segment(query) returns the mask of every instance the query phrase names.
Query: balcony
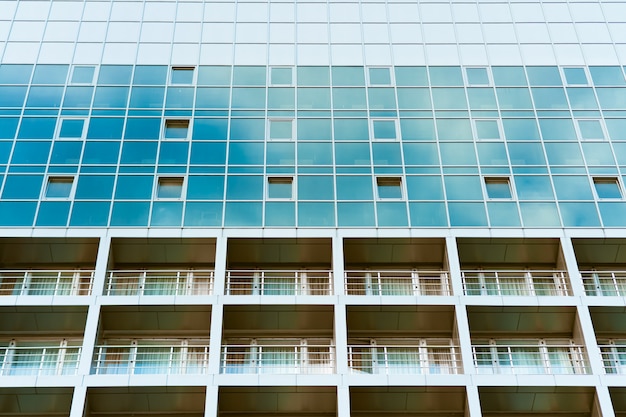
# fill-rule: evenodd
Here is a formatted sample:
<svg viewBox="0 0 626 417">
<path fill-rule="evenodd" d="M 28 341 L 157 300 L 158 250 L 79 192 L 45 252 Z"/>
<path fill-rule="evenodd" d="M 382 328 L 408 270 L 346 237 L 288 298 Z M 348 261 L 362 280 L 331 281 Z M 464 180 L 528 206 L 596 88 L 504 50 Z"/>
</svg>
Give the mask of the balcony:
<svg viewBox="0 0 626 417">
<path fill-rule="evenodd" d="M 0 273 L 0 296 L 22 296 L 26 295 L 43 296 L 75 296 L 90 295 L 92 292 L 93 274 L 93 270 L 2 270 Z"/>
<path fill-rule="evenodd" d="M 213 294 L 214 270 L 197 270 L 119 270 L 109 271 L 106 282 L 105 295 L 110 296 L 186 296 L 209 295 Z"/>
<path fill-rule="evenodd" d="M 345 290 L 347 295 L 402 296 L 413 296 L 432 295 L 439 296 L 451 294 L 450 284 L 447 272 L 437 271 L 400 270 L 380 271 L 375 271 L 364 270 L 360 271 L 345 271 Z"/>
<path fill-rule="evenodd" d="M 237 343 L 228 343 L 222 346 L 221 368 L 220 372 L 224 374 L 333 374 L 335 369 L 335 360 L 334 347 L 330 339 L 310 339 L 253 339 L 237 341 Z"/>
<path fill-rule="evenodd" d="M 76 375 L 79 363 L 82 341 L 80 340 L 65 340 L 65 339 L 54 345 L 49 341 L 12 341 L 3 345 L 0 349 L 0 359 L 2 362 L 0 369 L 0 376 L 15 376 L 66 375 Z"/>
<path fill-rule="evenodd" d="M 599 343 L 599 347 L 606 374 L 626 374 L 626 340 L 601 340 Z"/>
<path fill-rule="evenodd" d="M 327 270 L 229 270 L 226 273 L 226 295 L 272 295 L 323 296 L 332 294 L 332 272 Z"/>
<path fill-rule="evenodd" d="M 448 339 L 398 339 L 394 340 L 372 340 L 369 345 L 348 345 L 348 364 L 351 372 L 361 374 L 454 374 L 461 373 L 462 366 L 459 349 Z"/>
<path fill-rule="evenodd" d="M 581 271 L 581 275 L 586 295 L 591 296 L 626 296 L 626 271 Z"/>
<path fill-rule="evenodd" d="M 546 270 L 466 270 L 462 272 L 462 278 L 464 294 L 472 296 L 477 295 L 502 296 L 565 296 L 570 295 L 566 271 Z"/>
<path fill-rule="evenodd" d="M 205 374 L 208 368 L 209 342 L 205 340 L 181 340 L 164 339 L 158 340 L 111 341 L 111 343 L 95 346 L 92 373 L 93 374 L 103 375 L 118 374 Z"/>
<path fill-rule="evenodd" d="M 590 371 L 584 347 L 576 344 L 570 340 L 553 339 L 549 340 L 538 339 L 540 340 L 524 339 L 526 340 L 478 340 L 473 342 L 472 348 L 474 364 L 479 374 L 588 374 Z"/>
</svg>

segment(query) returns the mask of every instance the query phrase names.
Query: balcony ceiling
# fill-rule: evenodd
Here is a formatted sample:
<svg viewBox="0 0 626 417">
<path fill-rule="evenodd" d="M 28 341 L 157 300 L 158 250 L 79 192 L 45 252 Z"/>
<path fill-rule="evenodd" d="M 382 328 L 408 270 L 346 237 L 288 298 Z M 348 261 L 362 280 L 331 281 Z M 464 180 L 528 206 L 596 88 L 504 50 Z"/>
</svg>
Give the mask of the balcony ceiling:
<svg viewBox="0 0 626 417">
<path fill-rule="evenodd" d="M 344 242 L 344 257 L 347 268 L 357 268 L 362 265 L 377 265 L 381 266 L 388 265 L 408 265 L 412 266 L 429 265 L 439 268 L 444 268 L 445 252 L 445 240 L 441 239 L 411 239 L 391 238 L 369 239 L 346 239 Z"/>
<path fill-rule="evenodd" d="M 45 336 L 76 337 L 83 334 L 87 315 L 87 307 L 82 307 L 58 306 L 52 307 L 48 306 L 26 307 L 0 307 L 0 334 L 6 337 L 12 338 L 21 335 Z"/>
<path fill-rule="evenodd" d="M 257 415 L 271 415 L 275 414 L 290 415 L 285 413 L 298 413 L 298 415 L 324 415 L 335 416 L 337 411 L 337 399 L 336 389 L 332 387 L 316 387 L 300 386 L 298 387 L 221 387 L 219 392 L 218 405 L 220 416 Z"/>
<path fill-rule="evenodd" d="M 12 416 L 27 415 L 30 417 L 61 415 L 65 416 L 69 415 L 72 397 L 72 388 L 62 388 L 0 388 L 0 414 L 3 416 Z"/>
<path fill-rule="evenodd" d="M 103 337 L 126 336 L 139 336 L 143 335 L 152 336 L 185 336 L 208 337 L 210 328 L 211 312 L 210 306 L 202 305 L 197 306 L 107 306 L 102 308 L 101 319 L 101 332 Z"/>
<path fill-rule="evenodd" d="M 187 238 L 183 239 L 175 238 L 150 239 L 144 238 L 120 238 L 112 240 L 111 261 L 115 268 L 134 267 L 147 267 L 167 264 L 172 265 L 182 265 L 190 267 L 194 264 L 207 265 L 213 265 L 215 261 L 215 239 Z"/>
<path fill-rule="evenodd" d="M 115 388 L 90 388 L 87 394 L 88 398 L 87 405 L 89 415 L 93 416 L 109 414 L 122 415 L 147 414 L 147 413 L 163 415 L 178 415 L 183 414 L 203 416 L 205 404 L 205 387 L 117 387 Z"/>
<path fill-rule="evenodd" d="M 579 265 L 588 266 L 598 266 L 604 264 L 617 264 L 626 265 L 626 239 L 573 239 L 573 244 L 577 260 Z"/>
<path fill-rule="evenodd" d="M 474 306 L 468 308 L 468 315 L 470 331 L 474 337 L 479 336 L 487 337 L 503 335 L 516 336 L 523 334 L 528 336 L 543 337 L 547 334 L 553 337 L 572 337 L 576 315 L 575 308 L 571 307 L 484 307 Z"/>
<path fill-rule="evenodd" d="M 590 311 L 594 329 L 597 335 L 600 335 L 604 337 L 615 337 L 622 338 L 626 337 L 626 307 L 590 307 Z"/>
<path fill-rule="evenodd" d="M 431 386 L 427 387 L 352 387 L 350 391 L 350 401 L 351 415 L 355 417 L 383 416 L 388 414 L 428 416 L 463 416 L 466 404 L 465 389 L 461 387 L 442 387 Z"/>
<path fill-rule="evenodd" d="M 510 264 L 518 266 L 548 265 L 555 266 L 559 257 L 560 251 L 560 244 L 558 239 L 537 239 L 533 238 L 521 239 L 501 239 L 495 238 L 491 239 L 475 238 L 462 238 L 457 241 L 461 267 L 476 266 L 488 264 Z"/>
<path fill-rule="evenodd" d="M 376 337 L 385 336 L 412 337 L 425 337 L 433 335 L 452 337 L 455 319 L 453 306 L 349 306 L 347 310 L 347 325 L 349 337 Z"/>
<path fill-rule="evenodd" d="M 94 268 L 98 247 L 98 240 L 86 238 L 0 238 L 0 267 L 5 269 L 56 268 L 72 268 L 77 267 Z"/>
<path fill-rule="evenodd" d="M 290 266 L 294 268 L 311 267 L 318 267 L 324 269 L 330 269 L 332 260 L 332 248 L 330 239 L 300 238 L 296 239 L 280 238 L 253 239 L 235 238 L 228 240 L 227 261 L 228 268 L 233 269 L 240 268 L 285 267 Z"/>
<path fill-rule="evenodd" d="M 298 305 L 227 305 L 224 309 L 223 328 L 226 336 L 243 336 L 250 337 L 279 335 L 284 336 L 301 336 L 310 335 L 330 337 L 333 333 L 334 314 L 332 306 Z"/>
<path fill-rule="evenodd" d="M 565 413 L 569 416 L 590 416 L 593 405 L 595 393 L 593 388 L 585 387 L 480 387 L 479 392 L 481 407 L 484 415 L 503 415 L 514 414 L 520 416 L 531 412 L 533 416 Z"/>
</svg>

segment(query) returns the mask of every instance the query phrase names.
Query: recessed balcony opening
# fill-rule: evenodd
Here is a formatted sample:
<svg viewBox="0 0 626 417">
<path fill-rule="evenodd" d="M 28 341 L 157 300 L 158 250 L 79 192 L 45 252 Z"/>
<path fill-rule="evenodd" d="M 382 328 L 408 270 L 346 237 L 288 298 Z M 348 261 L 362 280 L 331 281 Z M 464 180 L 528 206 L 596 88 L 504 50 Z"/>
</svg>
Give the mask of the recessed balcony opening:
<svg viewBox="0 0 626 417">
<path fill-rule="evenodd" d="M 332 295 L 332 248 L 330 239 L 314 238 L 277 238 L 255 239 L 234 238 L 228 240 L 226 282 L 225 295 L 258 295 L 265 296 L 276 295 L 307 296 Z"/>
<path fill-rule="evenodd" d="M 423 387 L 411 386 L 359 387 L 352 386 L 350 390 L 350 417 L 386 417 L 390 416 L 417 417 L 463 417 L 469 415 L 466 411 L 467 407 L 465 387 L 447 387 L 433 386 Z"/>
<path fill-rule="evenodd" d="M 462 374 L 462 364 L 455 321 L 454 307 L 450 306 L 347 306 L 348 358 L 350 372 L 356 374 Z"/>
<path fill-rule="evenodd" d="M 206 397 L 206 387 L 171 386 L 167 387 L 159 386 L 152 386 L 148 387 L 88 387 L 84 417 L 105 417 L 113 415 L 121 417 L 127 417 L 140 415 L 147 417 L 177 417 L 181 416 L 190 417 L 204 417 L 204 413 Z"/>
<path fill-rule="evenodd" d="M 509 417 L 513 415 L 517 417 L 551 417 L 555 416 L 572 417 L 593 417 L 602 416 L 598 408 L 594 388 L 590 387 L 569 387 L 565 386 L 537 387 L 479 387 L 479 395 L 483 417 Z"/>
<path fill-rule="evenodd" d="M 609 391 L 613 406 L 614 411 L 616 417 L 626 417 L 626 387 L 609 387 Z"/>
<path fill-rule="evenodd" d="M 582 277 L 586 295 L 591 296 L 626 296 L 626 239 L 599 239 L 587 238 L 585 239 L 573 239 L 572 241 L 577 260 L 579 270 Z"/>
<path fill-rule="evenodd" d="M 22 387 L 20 388 L 0 388 L 0 412 L 3 416 L 12 417 L 50 417 L 54 416 L 63 417 L 69 416 L 73 392 L 73 389 L 68 387 L 57 387 L 43 388 Z"/>
<path fill-rule="evenodd" d="M 346 294 L 351 295 L 399 296 L 450 295 L 451 291 L 448 272 L 446 248 L 444 239 L 379 238 L 380 239 L 349 238 L 344 240 L 345 275 L 344 280 Z"/>
<path fill-rule="evenodd" d="M 296 416 L 309 417 L 335 417 L 337 413 L 337 393 L 335 387 L 313 386 L 283 387 L 270 386 L 266 387 L 227 387 L 223 386 L 219 388 L 218 407 L 218 417 L 246 417 L 253 415 L 260 417 Z"/>
<path fill-rule="evenodd" d="M 571 287 L 560 244 L 558 239 L 521 238 L 461 238 L 457 240 L 464 291 L 465 295 L 500 296 L 564 296 L 571 295 Z"/>
<path fill-rule="evenodd" d="M 575 307 L 488 307 L 470 306 L 468 310 L 469 327 L 472 339 L 473 361 L 478 373 L 485 374 L 590 374 L 589 363 Z"/>
<path fill-rule="evenodd" d="M 102 308 L 98 338 L 94 351 L 92 373 L 101 375 L 120 374 L 136 375 L 155 374 L 204 374 L 208 372 L 209 336 L 211 310 L 209 306 L 143 306 L 139 307 L 119 306 L 106 306 Z"/>
<path fill-rule="evenodd" d="M 98 249 L 98 239 L 84 238 L 0 238 L 0 296 L 12 295 L 17 296 L 23 295 L 54 296 L 65 296 L 90 295 L 92 290 L 93 275 Z"/>
<path fill-rule="evenodd" d="M 335 369 L 335 355 L 333 325 L 333 307 L 313 305 L 228 305 L 224 307 L 223 324 L 223 337 L 220 372 L 226 374 L 332 374 Z"/>
<path fill-rule="evenodd" d="M 108 272 L 104 290 L 104 295 L 117 296 L 184 296 L 211 295 L 213 291 L 215 256 L 215 239 L 193 238 L 186 239 L 164 238 L 147 239 L 133 238 L 116 238 L 112 240 Z"/>
<path fill-rule="evenodd" d="M 605 373 L 611 375 L 626 375 L 626 308 L 622 307 L 590 307 L 590 312 L 597 341 L 602 357 Z"/>
<path fill-rule="evenodd" d="M 0 357 L 4 359 L 0 371 L 0 376 L 53 376 L 76 375 L 79 363 L 87 314 L 87 308 L 74 306 L 54 307 L 0 307 Z"/>
</svg>

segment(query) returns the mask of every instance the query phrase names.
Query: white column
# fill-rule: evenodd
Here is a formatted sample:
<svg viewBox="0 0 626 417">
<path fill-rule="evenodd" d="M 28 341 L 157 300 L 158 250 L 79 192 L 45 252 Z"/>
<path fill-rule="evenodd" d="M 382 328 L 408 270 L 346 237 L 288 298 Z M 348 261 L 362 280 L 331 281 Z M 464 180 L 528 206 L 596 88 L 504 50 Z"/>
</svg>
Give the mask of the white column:
<svg viewBox="0 0 626 417">
<path fill-rule="evenodd" d="M 212 309 L 210 331 L 210 339 L 209 356 L 208 371 L 209 375 L 215 375 L 219 374 L 221 357 L 222 331 L 223 317 L 223 306 L 221 303 L 217 303 L 211 307 Z"/>
<path fill-rule="evenodd" d="M 224 294 L 225 284 L 226 259 L 227 257 L 227 238 L 223 236 L 217 238 L 216 243 L 215 265 L 214 270 L 214 295 L 220 296 Z"/>
<path fill-rule="evenodd" d="M 560 242 L 563 257 L 563 261 L 566 267 L 572 294 L 577 297 L 584 297 L 585 295 L 584 287 L 577 263 L 573 246 L 570 238 L 566 237 L 561 237 Z"/>
<path fill-rule="evenodd" d="M 205 405 L 204 416 L 207 417 L 217 417 L 218 413 L 218 386 L 214 386 L 208 385 L 206 393 Z"/>
<path fill-rule="evenodd" d="M 448 264 L 449 271 L 449 275 L 451 282 L 452 294 L 458 297 L 463 295 L 463 290 L 461 276 L 461 271 L 457 245 L 456 238 L 454 237 L 446 237 L 446 252 Z"/>
<path fill-rule="evenodd" d="M 86 399 L 87 387 L 83 386 L 74 387 L 69 417 L 82 417 L 89 414 L 84 409 L 86 406 Z"/>
<path fill-rule="evenodd" d="M 337 417 L 350 417 L 350 406 L 349 387 L 341 385 L 337 387 Z"/>
<path fill-rule="evenodd" d="M 96 303 L 89 306 L 83 338 L 81 353 L 79 361 L 78 375 L 89 375 L 91 368 L 94 351 L 94 346 L 95 346 L 98 333 L 100 310 L 100 305 Z"/>
<path fill-rule="evenodd" d="M 595 404 L 598 409 L 600 417 L 615 417 L 615 412 L 613 408 L 612 401 L 610 396 L 609 387 L 602 385 L 596 385 L 596 399 Z M 596 415 L 592 410 L 592 416 Z"/>
<path fill-rule="evenodd" d="M 471 385 L 466 387 L 466 404 L 465 417 L 482 417 L 478 387 Z"/>
<path fill-rule="evenodd" d="M 111 236 L 103 236 L 99 241 L 97 256 L 92 287 L 92 294 L 95 296 L 101 296 L 103 293 L 109 264 L 111 245 Z"/>
<path fill-rule="evenodd" d="M 334 306 L 334 334 L 335 350 L 336 372 L 341 375 L 348 374 L 347 338 L 346 317 L 346 311 L 345 298 L 343 288 L 344 262 L 343 253 L 343 238 L 335 236 L 332 241 L 334 289 L 337 301 Z"/>
</svg>

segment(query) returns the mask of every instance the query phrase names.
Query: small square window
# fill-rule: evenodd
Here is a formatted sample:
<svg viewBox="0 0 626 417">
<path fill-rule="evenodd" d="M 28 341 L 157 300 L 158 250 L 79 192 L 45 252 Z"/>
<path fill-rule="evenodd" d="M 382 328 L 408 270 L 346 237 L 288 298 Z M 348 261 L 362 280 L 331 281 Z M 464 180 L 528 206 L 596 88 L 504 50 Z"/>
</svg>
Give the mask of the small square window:
<svg viewBox="0 0 626 417">
<path fill-rule="evenodd" d="M 85 119 L 61 119 L 58 137 L 68 139 L 74 138 L 82 138 L 85 130 Z"/>
<path fill-rule="evenodd" d="M 182 84 L 189 85 L 193 83 L 194 73 L 194 67 L 172 67 L 171 74 L 171 84 Z"/>
<path fill-rule="evenodd" d="M 590 140 L 594 139 L 599 140 L 605 139 L 605 137 L 600 120 L 577 120 L 579 130 L 581 139 L 585 139 Z"/>
<path fill-rule="evenodd" d="M 184 179 L 180 177 L 162 177 L 158 179 L 157 194 L 157 198 L 162 199 L 177 199 L 181 198 L 182 194 Z"/>
<path fill-rule="evenodd" d="M 488 73 L 486 68 L 482 67 L 478 67 L 474 68 L 465 68 L 466 73 L 467 81 L 469 85 L 489 85 L 489 78 Z"/>
<path fill-rule="evenodd" d="M 369 85 L 391 85 L 391 76 L 389 68 L 369 68 Z"/>
<path fill-rule="evenodd" d="M 268 184 L 267 195 L 269 199 L 293 199 L 293 178 L 289 177 L 269 177 L 268 180 Z"/>
<path fill-rule="evenodd" d="M 273 85 L 293 85 L 292 76 L 292 68 L 284 67 L 273 67 L 270 72 L 271 76 L 270 83 Z"/>
<path fill-rule="evenodd" d="M 569 68 L 563 68 L 563 71 L 567 85 L 588 85 L 588 80 L 584 68 L 578 67 L 573 67 Z"/>
<path fill-rule="evenodd" d="M 72 192 L 73 184 L 73 177 L 49 177 L 45 193 L 45 197 L 51 199 L 65 199 L 70 198 Z"/>
<path fill-rule="evenodd" d="M 372 120 L 373 132 L 373 138 L 377 140 L 393 140 L 397 139 L 396 120 Z"/>
<path fill-rule="evenodd" d="M 293 137 L 293 120 L 269 120 L 269 139 L 278 140 L 291 140 Z"/>
<path fill-rule="evenodd" d="M 379 177 L 376 179 L 377 183 L 377 195 L 379 199 L 401 199 L 403 195 L 402 190 L 402 182 L 401 178 L 397 177 Z"/>
<path fill-rule="evenodd" d="M 493 199 L 511 199 L 512 197 L 510 183 L 508 178 L 485 178 L 485 184 L 488 198 Z"/>
<path fill-rule="evenodd" d="M 165 139 L 187 139 L 189 131 L 189 120 L 183 120 L 171 119 L 165 121 L 164 136 Z"/>
<path fill-rule="evenodd" d="M 482 140 L 497 140 L 501 138 L 499 126 L 498 121 L 494 119 L 495 120 L 475 120 L 474 122 L 476 130 L 476 135 L 477 139 Z"/>
<path fill-rule="evenodd" d="M 95 67 L 91 66 L 75 66 L 72 71 L 71 82 L 73 84 L 92 84 L 94 79 Z"/>
<path fill-rule="evenodd" d="M 594 178 L 593 180 L 597 196 L 601 199 L 621 199 L 622 195 L 618 179 L 616 178 L 606 177 L 608 178 Z"/>
</svg>

